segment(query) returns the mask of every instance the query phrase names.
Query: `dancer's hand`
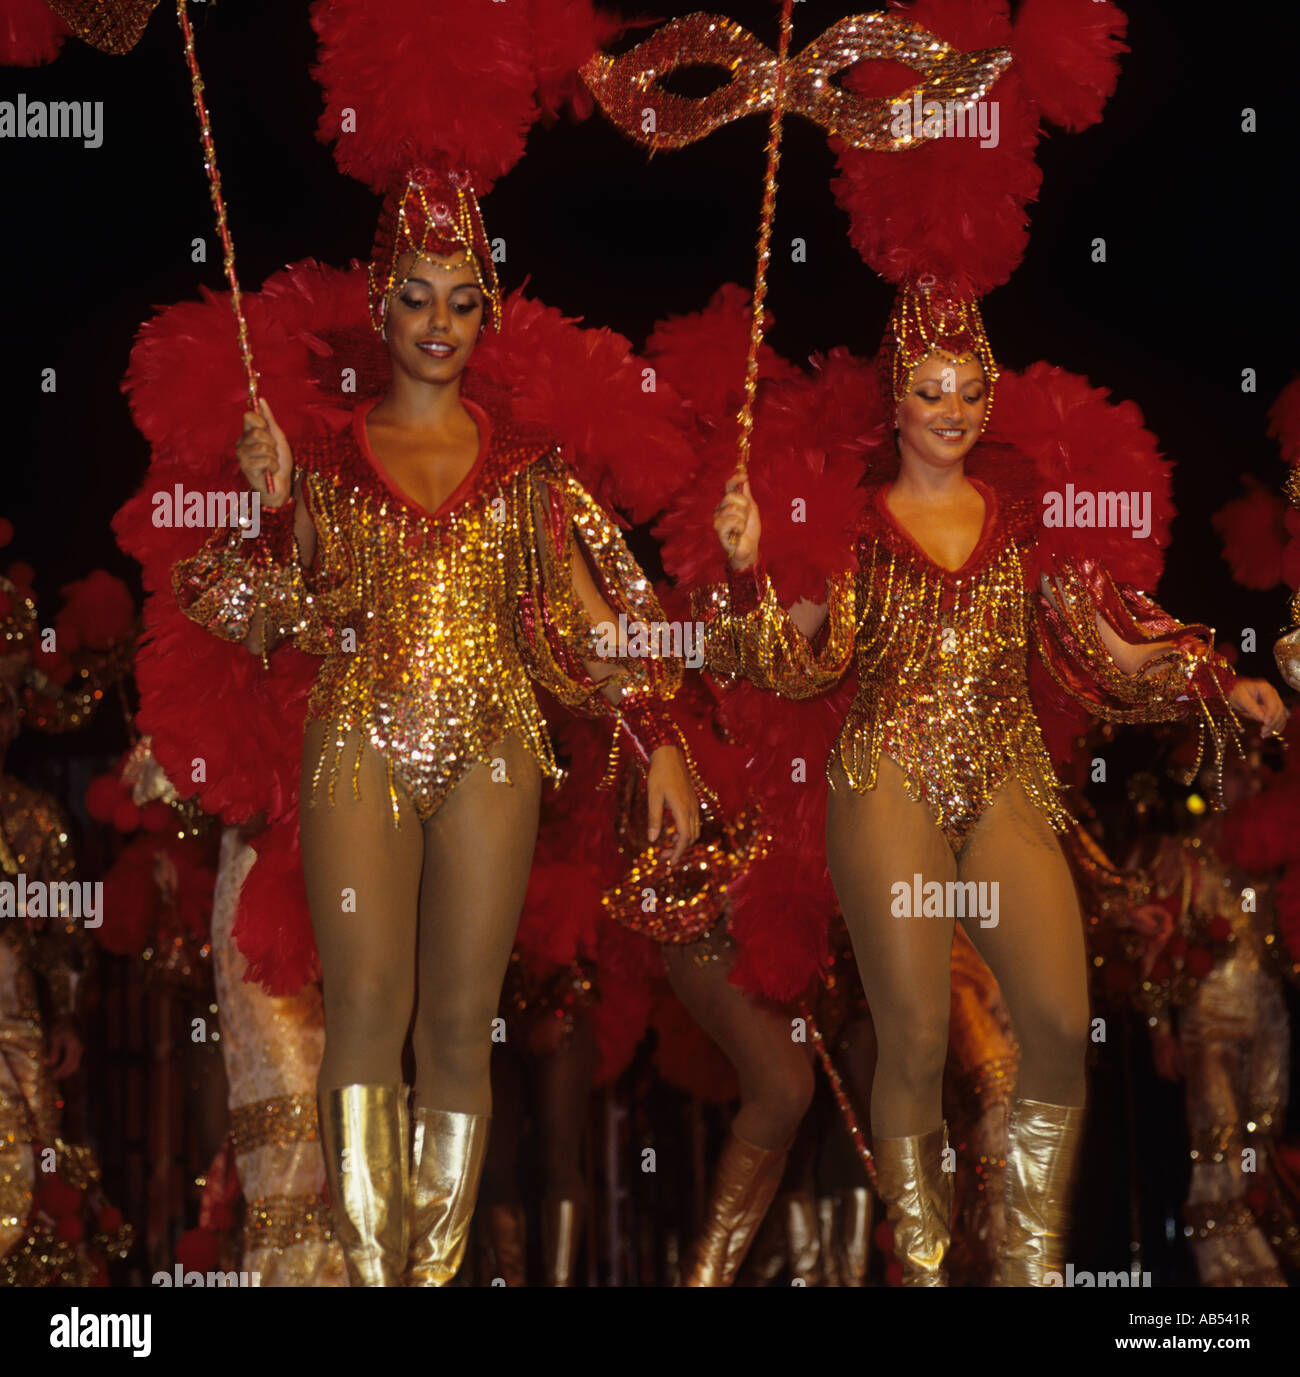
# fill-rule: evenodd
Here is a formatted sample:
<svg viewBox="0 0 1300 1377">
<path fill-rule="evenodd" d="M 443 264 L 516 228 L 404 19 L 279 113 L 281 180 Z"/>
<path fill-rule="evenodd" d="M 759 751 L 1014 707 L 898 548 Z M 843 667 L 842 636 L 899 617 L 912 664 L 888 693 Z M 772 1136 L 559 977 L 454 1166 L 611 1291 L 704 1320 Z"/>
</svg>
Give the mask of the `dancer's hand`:
<svg viewBox="0 0 1300 1377">
<path fill-rule="evenodd" d="M 759 512 L 752 495 L 749 482 L 743 471 L 738 469 L 728 481 L 724 498 L 715 509 L 714 527 L 733 570 L 740 572 L 752 566 L 757 559 L 761 527 Z"/>
<path fill-rule="evenodd" d="M 1265 680 L 1238 678 L 1229 699 L 1230 704 L 1240 715 L 1261 724 L 1261 737 L 1267 737 L 1280 733 L 1286 722 L 1288 714 L 1275 688 Z"/>
<path fill-rule="evenodd" d="M 676 865 L 689 847 L 699 838 L 701 824 L 699 804 L 682 751 L 676 746 L 661 746 L 651 754 L 647 780 L 648 808 L 648 840 L 654 844 L 661 834 L 665 804 L 670 810 L 677 829 L 677 838 L 669 857 L 670 865 Z"/>
<path fill-rule="evenodd" d="M 270 407 L 265 398 L 259 398 L 260 413 L 249 411 L 244 413 L 244 430 L 236 446 L 236 456 L 242 471 L 251 488 L 261 494 L 263 503 L 273 510 L 292 499 L 293 461 L 290 446 L 284 433 L 275 421 Z M 274 493 L 267 493 L 267 474 L 274 478 Z"/>
<path fill-rule="evenodd" d="M 72 1023 L 64 1021 L 55 1024 L 49 1035 L 49 1049 L 46 1060 L 51 1069 L 51 1076 L 56 1079 L 63 1079 L 74 1074 L 80 1065 L 84 1046 L 79 1035 Z"/>
</svg>

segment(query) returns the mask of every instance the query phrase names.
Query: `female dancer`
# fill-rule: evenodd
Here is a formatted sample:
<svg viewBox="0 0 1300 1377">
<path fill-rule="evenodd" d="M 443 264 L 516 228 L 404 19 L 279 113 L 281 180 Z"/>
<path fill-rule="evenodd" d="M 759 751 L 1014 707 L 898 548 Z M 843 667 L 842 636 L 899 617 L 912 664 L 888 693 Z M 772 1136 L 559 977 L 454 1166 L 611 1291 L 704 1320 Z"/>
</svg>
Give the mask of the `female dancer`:
<svg viewBox="0 0 1300 1377">
<path fill-rule="evenodd" d="M 1007 1233 L 1000 1258 L 999 1285 L 1040 1284 L 1062 1259 L 1070 1174 L 1079 1143 L 1088 1011 L 1083 935 L 1070 873 L 1053 834 L 1068 822 L 1029 691 L 1031 640 L 1062 689 L 1100 715 L 1130 721 L 1198 715 L 1213 723 L 1230 708 L 1276 733 L 1286 717 L 1276 692 L 1266 682 L 1236 679 L 1202 628 L 1182 626 L 1131 589 L 1116 587 L 1094 561 L 1055 561 L 1037 586 L 1026 577 L 1042 537 L 1041 510 L 1011 477 L 1022 457 L 1007 447 L 979 446 L 998 375 L 975 301 L 932 293 L 914 284 L 899 292 L 882 354 L 895 408 L 897 474 L 871 490 L 857 547 L 859 570 L 831 579 L 826 602 L 782 608 L 759 562 L 760 517 L 745 474 L 732 476 L 713 523 L 729 557 L 729 583 L 705 594 L 710 666 L 790 697 L 810 697 L 838 682 L 855 658 L 860 687 L 828 765 L 827 857 L 876 1025 L 879 1047 L 871 1113 L 880 1194 L 886 1200 L 906 1285 L 944 1285 L 951 1193 L 941 1115 L 942 1076 L 948 1040 L 949 966 L 955 916 L 960 916 L 1002 989 L 1023 1054 L 1007 1149 Z M 984 481 L 967 475 L 967 460 L 991 459 Z M 915 893 L 946 897 L 911 911 Z"/>
<path fill-rule="evenodd" d="M 489 1115 L 491 1028 L 533 858 L 542 773 L 559 773 L 530 678 L 580 714 L 614 716 L 646 765 L 651 842 L 659 835 L 665 805 L 677 826 L 674 864 L 698 833 L 698 811 L 686 762 L 659 703 L 675 691 L 681 665 L 666 659 L 600 656 L 596 625 L 662 621 L 657 602 L 613 525 L 542 437 L 461 397 L 460 383 L 482 328 L 500 326 L 500 296 L 476 200 L 466 177 L 417 169 L 386 199 L 371 265 L 370 319 L 386 343 L 392 380 L 384 397 L 359 404 L 344 432 L 292 449 L 269 409 L 247 414 L 236 456 L 264 511 L 256 540 L 221 535 L 175 568 L 174 589 L 187 616 L 260 654 L 287 637 L 323 659 L 307 712 L 300 825 L 304 875 L 323 977 L 327 1041 L 317 1089 L 332 1204 L 353 1285 L 445 1285 L 459 1266 L 477 1187 Z M 413 1150 L 409 1166 L 401 1054 L 409 1026 L 415 1054 Z"/>
</svg>

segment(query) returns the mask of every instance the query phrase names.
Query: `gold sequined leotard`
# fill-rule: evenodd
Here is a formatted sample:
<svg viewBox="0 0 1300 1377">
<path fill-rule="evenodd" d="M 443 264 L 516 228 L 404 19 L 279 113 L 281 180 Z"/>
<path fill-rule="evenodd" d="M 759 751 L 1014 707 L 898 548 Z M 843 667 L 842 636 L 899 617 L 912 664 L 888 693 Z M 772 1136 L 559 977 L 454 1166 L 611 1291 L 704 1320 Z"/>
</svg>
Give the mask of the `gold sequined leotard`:
<svg viewBox="0 0 1300 1377">
<path fill-rule="evenodd" d="M 395 819 L 400 785 L 423 820 L 431 816 L 471 765 L 491 762 L 493 744 L 516 732 L 547 775 L 560 775 L 531 680 L 539 682 L 567 706 L 587 716 L 612 715 L 612 709 L 582 665 L 598 658 L 596 631 L 573 591 L 571 562 L 579 541 L 610 609 L 647 623 L 663 620 L 656 598 L 609 517 L 582 487 L 546 438 L 466 400 L 481 439 L 471 472 L 436 512 L 428 512 L 399 490 L 372 455 L 365 420 L 375 401 L 361 403 L 345 431 L 301 446 L 294 459 L 318 537 L 313 568 L 301 569 L 282 508 L 268 519 L 281 524 L 252 543 L 224 532 L 174 570 L 174 586 L 185 614 L 227 639 L 243 642 L 259 610 L 271 644 L 290 635 L 302 649 L 325 657 L 310 698 L 307 716 L 332 726 L 312 781 L 312 798 L 325 775 L 332 800 L 348 733 L 358 734 L 385 758 Z M 626 694 L 671 697 L 681 676 L 678 661 L 645 658 L 618 662 Z M 358 744 L 351 772 L 355 791 L 361 750 Z M 239 546 L 259 544 L 251 559 Z"/>
<path fill-rule="evenodd" d="M 885 484 L 871 491 L 857 548 L 858 570 L 830 580 L 826 624 L 812 643 L 798 632 L 764 574 L 738 576 L 697 596 L 697 613 L 705 618 L 708 665 L 723 680 L 738 674 L 789 698 L 809 698 L 832 687 L 856 660 L 858 688 L 827 770 L 830 777 L 837 758 L 854 790 L 874 789 L 882 751 L 901 768 L 909 796 L 927 804 L 955 854 L 960 852 L 979 818 L 1000 789 L 1015 779 L 1057 831 L 1070 823 L 1029 693 L 1029 648 L 1042 640 L 1041 595 L 1025 576 L 1027 557 L 1039 532 L 1029 500 L 1001 494 L 972 478 L 986 500 L 985 522 L 977 547 L 959 570 L 949 571 L 930 559 L 887 510 Z M 1180 674 L 1142 679 L 1148 717 L 1181 715 L 1186 709 L 1158 708 L 1152 700 L 1187 685 L 1182 659 Z M 1076 581 L 1070 584 L 1069 608 L 1085 601 Z M 1110 716 L 1100 702 L 1092 710 Z"/>
</svg>

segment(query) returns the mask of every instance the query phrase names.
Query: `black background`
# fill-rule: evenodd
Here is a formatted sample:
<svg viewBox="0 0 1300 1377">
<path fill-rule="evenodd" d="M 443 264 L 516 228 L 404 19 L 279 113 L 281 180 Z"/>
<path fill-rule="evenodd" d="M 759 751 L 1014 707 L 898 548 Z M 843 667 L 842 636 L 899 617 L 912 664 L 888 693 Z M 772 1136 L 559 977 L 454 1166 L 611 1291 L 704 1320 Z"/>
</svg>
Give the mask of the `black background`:
<svg viewBox="0 0 1300 1377">
<path fill-rule="evenodd" d="M 1248 593 L 1230 582 L 1209 518 L 1251 472 L 1277 488 L 1285 471 L 1266 432 L 1266 410 L 1296 369 L 1292 126 L 1294 24 L 1278 29 L 1280 6 L 1253 10 L 1133 2 L 1119 88 L 1101 124 L 1078 136 L 1054 132 L 1039 146 L 1044 181 L 1023 266 L 985 302 L 985 320 L 999 361 L 1018 368 L 1042 357 L 1136 402 L 1175 464 L 1176 525 L 1159 600 L 1179 617 L 1212 622 L 1230 640 L 1254 626 L 1262 650 L 1241 663 L 1246 672 L 1273 674 L 1269 644 L 1286 617 L 1284 593 Z M 154 309 L 224 285 L 180 40 L 169 4 L 161 4 L 135 53 L 108 57 L 71 40 L 48 68 L 0 71 L 0 99 L 104 101 L 104 146 L 90 151 L 71 141 L 0 141 L 0 259 L 5 275 L 4 487 L 0 510 L 18 529 L 0 564 L 21 557 L 37 567 L 39 597 L 53 605 L 60 585 L 101 565 L 137 584 L 134 565 L 116 550 L 108 521 L 143 478 L 148 458 L 119 391 L 135 329 Z M 766 129 L 762 117 L 739 121 L 689 149 L 647 158 L 597 117 L 533 131 L 525 158 L 484 203 L 490 235 L 506 239 L 505 288 L 529 278 L 531 295 L 641 342 L 658 318 L 701 308 L 721 282 L 751 283 Z M 364 187 L 341 176 L 314 133 L 321 100 L 308 72 L 315 50 L 305 4 L 191 4 L 242 282 L 251 291 L 283 264 L 309 257 L 338 265 L 368 254 L 378 203 Z M 793 360 L 840 344 L 865 354 L 877 347 L 892 295 L 847 245 L 847 223 L 829 194 L 833 163 L 822 130 L 794 119 L 787 124 L 774 244 L 807 240 L 805 265 L 776 252 L 770 276 L 771 342 Z M 1158 1239 L 1186 1181 L 1177 1139 L 1181 1094 L 1140 1070 L 1139 1136 L 1167 1135 L 1141 1166 L 1148 1240 Z M 1093 1164 L 1111 1160 L 1117 1179 L 1086 1195 L 1097 1264 L 1111 1268 L 1127 1230 L 1125 1164 L 1134 1161 L 1121 1114 L 1095 1116 Z M 121 746 L 121 724 L 106 716 L 76 742 L 23 740 L 36 755 Z M 847 4 L 800 0 L 795 10 L 797 48 L 848 10 Z M 720 8 L 774 45 L 776 6 L 728 3 Z M 1092 1088 L 1101 1103 L 1132 1099 L 1112 1059 Z M 41 394 L 40 372 L 58 369 L 58 393 Z M 1108 263 L 1091 263 L 1091 241 L 1106 238 Z M 1241 132 L 1243 107 L 1257 111 L 1259 133 Z M 190 261 L 195 237 L 208 241 L 208 263 Z M 1242 394 L 1242 369 L 1257 369 L 1257 391 Z M 438 52 L 419 58 L 437 83 Z M 661 18 L 698 7 L 660 4 Z M 1186 1281 L 1187 1259 L 1163 1262 Z"/>
</svg>

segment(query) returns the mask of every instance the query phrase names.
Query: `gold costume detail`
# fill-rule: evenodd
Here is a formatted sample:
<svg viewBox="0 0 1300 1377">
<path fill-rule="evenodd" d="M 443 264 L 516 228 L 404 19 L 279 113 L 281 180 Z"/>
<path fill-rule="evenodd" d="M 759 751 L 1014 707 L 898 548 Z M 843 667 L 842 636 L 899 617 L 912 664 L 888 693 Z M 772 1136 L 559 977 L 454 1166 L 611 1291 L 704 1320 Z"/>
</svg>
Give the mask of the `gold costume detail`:
<svg viewBox="0 0 1300 1377">
<path fill-rule="evenodd" d="M 1008 48 L 961 51 L 917 24 L 898 16 L 871 13 L 842 17 L 783 65 L 784 107 L 816 123 L 854 148 L 903 152 L 933 137 L 919 125 L 897 132 L 896 108 L 925 100 L 948 101 L 964 112 L 981 100 L 1013 60 Z M 618 57 L 597 52 L 581 69 L 582 76 L 609 118 L 623 133 L 654 150 L 682 147 L 741 117 L 771 109 L 777 98 L 779 57 L 740 25 L 722 15 L 695 13 L 666 23 L 642 43 Z M 889 59 L 913 69 L 921 80 L 889 99 L 857 95 L 834 80 L 846 68 L 873 59 Z M 706 66 L 728 71 L 730 80 L 706 96 L 691 99 L 665 89 L 662 82 L 679 70 Z M 657 112 L 653 128 L 646 132 L 642 111 L 648 105 Z"/>
<path fill-rule="evenodd" d="M 943 1169 L 947 1142 L 947 1127 L 940 1127 L 926 1134 L 873 1139 L 878 1189 L 893 1231 L 895 1256 L 902 1265 L 902 1286 L 943 1287 L 947 1285 L 946 1256 L 951 1245 L 951 1221 L 954 1197 L 954 1173 Z"/>
<path fill-rule="evenodd" d="M 351 1286 L 402 1286 L 409 1238 L 408 1207 L 410 1192 L 408 1104 L 405 1086 L 353 1084 L 321 1094 L 321 1130 L 335 1229 L 343 1249 Z"/>
<path fill-rule="evenodd" d="M 815 649 L 793 624 L 767 580 L 757 609 L 738 615 L 730 609 L 727 590 L 709 589 L 703 609 L 709 667 L 722 678 L 740 673 L 762 687 L 792 698 L 810 697 L 835 685 L 855 654 L 859 686 L 828 767 L 829 778 L 837 756 L 852 788 L 862 793 L 875 787 L 882 752 L 901 768 L 909 797 L 926 803 L 956 854 L 999 789 L 1016 780 L 1057 830 L 1070 822 L 1030 699 L 1028 678 L 1029 598 L 1022 563 L 1023 523 L 1002 522 L 993 493 L 981 485 L 987 504 L 985 534 L 963 568 L 953 573 L 935 564 L 899 531 L 890 534 L 882 487 L 876 492 L 883 537 L 859 542 L 859 572 L 836 577 L 829 585 L 827 621 Z"/>
<path fill-rule="evenodd" d="M 491 1115 L 416 1109 L 413 1152 L 408 1286 L 445 1287 L 456 1275 L 462 1262 L 485 1156 Z"/>
<path fill-rule="evenodd" d="M 248 1201 L 245 1222 L 245 1246 L 251 1252 L 258 1250 L 281 1252 L 305 1243 L 324 1244 L 333 1239 L 333 1218 L 329 1207 L 321 1198 L 314 1196 L 273 1196 Z"/>
<path fill-rule="evenodd" d="M 1049 1286 L 1048 1273 L 1063 1271 L 1071 1198 L 1072 1179 L 1079 1152 L 1084 1114 L 1082 1107 L 1064 1106 L 1017 1098 L 1013 1102 L 1008 1126 L 1006 1181 L 1006 1232 L 994 1284 L 1000 1286 Z"/>
<path fill-rule="evenodd" d="M 1213 745 L 1218 775 L 1216 799 L 1221 798 L 1224 749 L 1229 736 L 1243 750 L 1243 735 L 1219 676 L 1200 674 L 1201 669 L 1224 664 L 1213 651 L 1214 635 L 1210 629 L 1207 643 L 1172 645 L 1150 659 L 1136 675 L 1120 671 L 1102 640 L 1097 623 L 1097 599 L 1079 570 L 1063 564 L 1052 575 L 1048 623 L 1110 698 L 1084 693 L 1052 655 L 1043 658 L 1056 683 L 1097 717 L 1114 722 L 1127 723 L 1181 720 L 1188 716 L 1188 705 L 1194 701 L 1200 734 L 1196 759 L 1185 774 L 1189 781 L 1201 767 L 1207 735 Z M 1098 573 L 1104 589 L 1115 604 L 1124 600 L 1104 569 Z"/>
<path fill-rule="evenodd" d="M 259 1148 L 317 1141 L 319 1136 L 316 1104 L 313 1096 L 305 1094 L 292 1094 L 235 1106 L 230 1111 L 230 1132 L 236 1156 L 242 1156 Z"/>
<path fill-rule="evenodd" d="M 437 512 L 428 512 L 397 489 L 370 451 L 364 420 L 374 401 L 357 406 L 349 431 L 302 447 L 295 460 L 318 539 L 313 569 L 301 569 L 287 527 L 278 532 L 279 545 L 249 552 L 238 531 L 218 533 L 195 557 L 177 563 L 172 580 L 185 615 L 226 639 L 243 642 L 260 617 L 268 645 L 293 636 L 299 648 L 324 657 L 306 715 L 330 724 L 308 791 L 314 804 L 324 777 L 331 802 L 345 766 L 357 797 L 361 750 L 344 754 L 348 733 L 356 733 L 386 760 L 394 826 L 398 823 L 400 786 L 424 822 L 475 763 L 494 768 L 495 744 L 515 733 L 547 776 L 562 778 L 530 678 L 580 715 L 611 718 L 616 713 L 583 666 L 600 659 L 603 642 L 573 587 L 573 560 L 587 557 L 599 590 L 615 614 L 651 625 L 664 619 L 659 604 L 614 524 L 546 442 L 496 420 L 466 401 L 480 432 L 480 452 L 468 476 Z M 681 661 L 650 655 L 616 661 L 624 693 L 672 697 L 681 681 Z"/>
<path fill-rule="evenodd" d="M 689 1287 L 730 1287 L 753 1241 L 781 1181 L 789 1153 L 788 1149 L 773 1150 L 760 1148 L 739 1137 L 732 1128 L 728 1134 L 716 1166 L 703 1229 L 694 1244 L 682 1284 Z"/>
</svg>

